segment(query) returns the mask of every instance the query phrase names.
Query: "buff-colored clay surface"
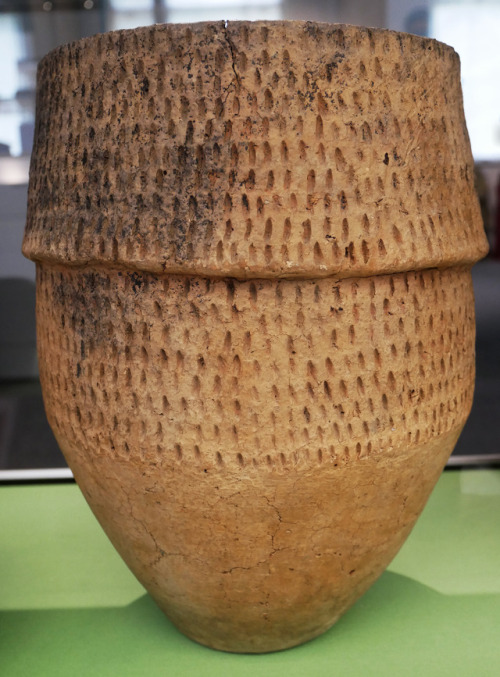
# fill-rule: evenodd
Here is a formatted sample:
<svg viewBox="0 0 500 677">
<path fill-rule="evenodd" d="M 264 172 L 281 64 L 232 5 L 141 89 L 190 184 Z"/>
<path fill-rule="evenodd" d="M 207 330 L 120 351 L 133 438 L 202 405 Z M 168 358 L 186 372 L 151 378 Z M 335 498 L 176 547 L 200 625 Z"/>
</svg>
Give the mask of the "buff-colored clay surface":
<svg viewBox="0 0 500 677">
<path fill-rule="evenodd" d="M 293 22 L 221 23 L 163 26 L 101 35 L 54 51 L 42 61 L 39 72 L 37 124 L 24 252 L 37 263 L 40 372 L 49 422 L 87 500 L 117 550 L 173 622 L 191 638 L 215 648 L 243 652 L 273 651 L 302 643 L 329 628 L 384 570 L 414 525 L 462 429 L 471 406 L 474 382 L 474 304 L 469 267 L 486 252 L 462 107 L 458 59 L 452 48 L 413 36 L 346 26 Z"/>
</svg>

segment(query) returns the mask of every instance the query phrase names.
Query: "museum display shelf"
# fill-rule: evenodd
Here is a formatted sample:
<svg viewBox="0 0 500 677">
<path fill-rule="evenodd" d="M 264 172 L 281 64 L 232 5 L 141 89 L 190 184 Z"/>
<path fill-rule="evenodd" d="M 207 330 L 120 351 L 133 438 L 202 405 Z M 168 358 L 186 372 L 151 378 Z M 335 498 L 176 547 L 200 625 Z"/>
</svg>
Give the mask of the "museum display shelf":
<svg viewBox="0 0 500 677">
<path fill-rule="evenodd" d="M 240 677 L 258 674 L 270 677 L 286 674 L 290 677 L 309 674 L 315 677 L 375 675 L 497 676 L 500 663 L 498 632 L 500 620 L 500 470 L 445 470 L 407 542 L 379 580 L 329 632 L 301 647 L 265 655 L 235 655 L 207 649 L 181 635 L 155 605 L 124 564 L 102 532 L 75 483 L 3 484 L 0 488 L 0 589 L 0 673 L 5 677 L 30 674 L 43 675 L 140 675 L 177 677 L 195 675 Z"/>
</svg>

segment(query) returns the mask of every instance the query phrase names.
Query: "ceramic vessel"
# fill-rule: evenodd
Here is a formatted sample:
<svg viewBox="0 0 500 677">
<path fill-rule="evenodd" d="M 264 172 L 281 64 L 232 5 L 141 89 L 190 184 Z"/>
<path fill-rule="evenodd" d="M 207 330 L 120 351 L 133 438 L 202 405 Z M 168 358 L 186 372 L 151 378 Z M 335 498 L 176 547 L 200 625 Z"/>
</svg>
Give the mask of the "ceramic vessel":
<svg viewBox="0 0 500 677">
<path fill-rule="evenodd" d="M 236 652 L 266 652 L 297 645 L 327 630 L 385 569 L 412 528 L 454 446 L 471 408 L 474 379 L 474 304 L 469 267 L 486 252 L 460 92 L 458 57 L 449 46 L 415 36 L 348 26 L 295 22 L 219 23 L 163 25 L 96 36 L 56 50 L 43 59 L 39 68 L 36 134 L 31 173 L 24 253 L 37 263 L 40 374 L 49 422 L 87 501 L 119 553 L 167 615 L 188 636 L 211 647 Z"/>
</svg>

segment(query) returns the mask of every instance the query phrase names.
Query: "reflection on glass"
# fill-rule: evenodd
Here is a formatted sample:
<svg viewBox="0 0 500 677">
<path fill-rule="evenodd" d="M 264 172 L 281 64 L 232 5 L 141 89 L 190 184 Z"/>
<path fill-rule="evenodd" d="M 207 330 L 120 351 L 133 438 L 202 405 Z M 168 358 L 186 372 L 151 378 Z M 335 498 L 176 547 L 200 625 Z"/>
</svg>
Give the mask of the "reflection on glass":
<svg viewBox="0 0 500 677">
<path fill-rule="evenodd" d="M 500 21 L 500 2 L 466 3 L 446 3 L 438 2 L 433 6 L 430 17 L 430 30 L 433 37 L 453 46 L 460 56 L 461 61 L 465 111 L 473 153 L 476 160 L 498 160 L 500 156 L 500 58 L 498 47 Z"/>
<path fill-rule="evenodd" d="M 31 142 L 29 126 L 33 116 L 32 85 L 32 75 L 28 60 L 26 36 L 23 31 L 20 17 L 10 14 L 0 14 L 0 57 L 2 65 L 2 76 L 0 80 L 0 156 L 17 156 L 31 151 Z"/>
</svg>

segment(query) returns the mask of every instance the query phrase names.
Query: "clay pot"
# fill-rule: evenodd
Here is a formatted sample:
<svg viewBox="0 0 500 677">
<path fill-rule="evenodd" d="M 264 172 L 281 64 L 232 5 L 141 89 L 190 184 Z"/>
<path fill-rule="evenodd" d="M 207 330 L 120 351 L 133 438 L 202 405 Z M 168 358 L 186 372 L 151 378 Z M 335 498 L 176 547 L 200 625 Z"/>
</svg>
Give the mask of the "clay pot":
<svg viewBox="0 0 500 677">
<path fill-rule="evenodd" d="M 80 487 L 114 546 L 170 619 L 191 638 L 215 648 L 238 652 L 266 652 L 297 645 L 327 630 L 381 574 L 410 532 L 455 444 L 471 407 L 474 377 L 474 305 L 469 267 L 486 252 L 460 92 L 458 57 L 451 48 L 429 39 L 382 30 L 299 22 L 219 23 L 164 25 L 97 36 L 57 49 L 42 60 L 39 71 L 37 117 L 24 253 L 37 263 L 40 372 L 48 419 Z"/>
</svg>

